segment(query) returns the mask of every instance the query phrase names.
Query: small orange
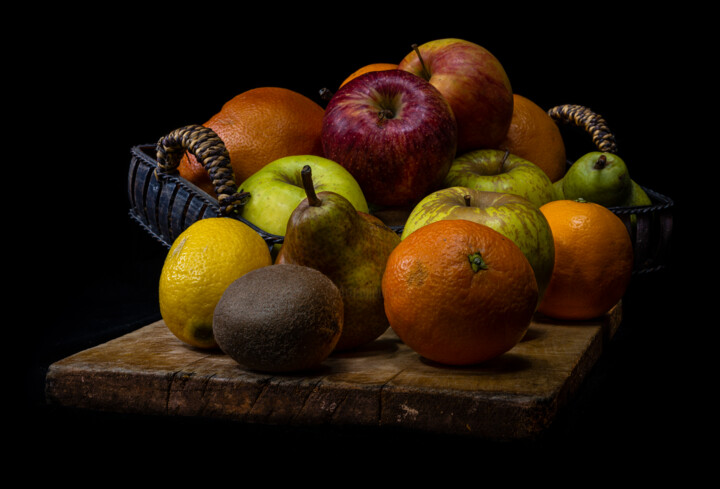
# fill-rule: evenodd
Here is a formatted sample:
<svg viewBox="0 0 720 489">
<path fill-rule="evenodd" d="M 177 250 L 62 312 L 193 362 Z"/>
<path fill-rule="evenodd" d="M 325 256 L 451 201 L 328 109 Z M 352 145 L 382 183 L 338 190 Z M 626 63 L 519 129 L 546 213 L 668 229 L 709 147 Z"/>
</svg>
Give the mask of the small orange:
<svg viewBox="0 0 720 489">
<path fill-rule="evenodd" d="M 555 248 L 555 265 L 546 291 L 537 311 L 552 318 L 568 320 L 584 320 L 598 317 L 606 313 L 620 301 L 630 283 L 633 267 L 633 245 L 627 229 L 621 219 L 606 207 L 590 202 L 570 200 L 557 200 L 539 207 L 551 227 Z"/>
<path fill-rule="evenodd" d="M 498 232 L 487 226 L 467 220 L 440 220 L 424 226 L 407 236 L 389 256 L 382 282 L 385 310 L 391 327 L 405 344 L 426 359 L 448 365 L 469 365 L 483 362 L 509 351 L 522 339 L 530 325 L 537 304 L 538 290 L 531 266 L 518 246 Z"/>
<path fill-rule="evenodd" d="M 351 80 L 361 75 L 369 72 L 380 71 L 392 70 L 398 68 L 398 64 L 388 63 L 373 63 L 362 67 L 357 70 L 347 77 L 340 85 L 340 88 L 346 84 Z"/>
<path fill-rule="evenodd" d="M 503 141 L 498 147 L 537 165 L 546 173 L 552 182 L 559 180 L 564 174 L 567 166 L 565 145 L 559 127 L 549 114 L 534 102 L 523 96 L 514 93 L 514 105 L 512 118 L 509 130 Z"/>
<path fill-rule="evenodd" d="M 308 154 L 322 156 L 320 137 L 324 110 L 319 104 L 300 93 L 288 89 L 276 87 L 260 87 L 243 92 L 225 103 L 222 108 L 203 125 L 214 130 L 224 143 L 229 153 L 236 183 L 240 185 L 251 175 L 268 163 L 285 156 Z M 197 162 L 193 155 L 188 154 L 181 160 L 178 170 L 181 176 L 212 195 L 216 195 L 206 170 Z"/>
</svg>

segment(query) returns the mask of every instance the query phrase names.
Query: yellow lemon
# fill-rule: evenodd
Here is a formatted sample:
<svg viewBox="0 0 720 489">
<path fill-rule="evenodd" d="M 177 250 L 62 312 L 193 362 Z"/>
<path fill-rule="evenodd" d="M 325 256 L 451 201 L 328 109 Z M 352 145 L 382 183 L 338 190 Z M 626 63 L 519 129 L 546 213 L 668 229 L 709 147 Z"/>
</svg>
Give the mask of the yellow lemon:
<svg viewBox="0 0 720 489">
<path fill-rule="evenodd" d="M 159 283 L 159 298 L 160 312 L 164 322 L 175 336 L 189 345 L 201 348 L 215 348 L 217 344 L 214 338 L 212 327 L 214 309 L 227 287 L 235 280 L 250 271 L 273 263 L 269 247 L 260 235 L 241 221 L 228 217 L 214 217 L 196 221 L 175 239 L 164 262 Z"/>
</svg>

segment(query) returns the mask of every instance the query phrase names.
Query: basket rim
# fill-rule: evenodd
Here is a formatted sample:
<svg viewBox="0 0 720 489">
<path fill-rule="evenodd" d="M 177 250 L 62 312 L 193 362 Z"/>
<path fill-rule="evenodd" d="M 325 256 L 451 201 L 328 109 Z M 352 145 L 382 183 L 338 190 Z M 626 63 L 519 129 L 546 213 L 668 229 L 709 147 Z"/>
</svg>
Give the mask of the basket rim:
<svg viewBox="0 0 720 489">
<path fill-rule="evenodd" d="M 654 203 L 652 205 L 630 206 L 612 206 L 607 208 L 617 214 L 646 214 L 661 211 L 668 211 L 674 207 L 674 201 L 669 197 L 646 187 L 639 185 L 648 195 Z"/>
<path fill-rule="evenodd" d="M 190 182 L 176 174 L 164 174 L 163 178 L 173 180 L 174 183 L 183 187 L 195 197 L 201 199 L 219 215 L 221 215 L 219 202 L 209 195 L 191 182 Z M 157 167 L 157 161 L 153 156 L 156 144 L 142 144 L 131 147 L 131 154 L 144 164 L 152 168 Z M 264 230 L 244 218 L 240 215 L 228 215 L 227 217 L 235 219 L 240 221 L 247 225 L 256 232 L 271 246 L 277 244 L 281 244 L 284 240 L 284 236 L 279 236 Z M 129 209 L 133 219 L 141 223 L 143 227 L 159 240 L 167 246 L 167 240 L 153 232 L 135 213 L 133 209 Z"/>
<path fill-rule="evenodd" d="M 644 211 L 648 212 L 668 209 L 674 207 L 674 201 L 669 197 L 647 187 L 639 185 L 657 204 L 653 204 L 648 206 L 634 206 L 630 207 L 616 206 L 608 207 L 609 209 L 618 210 L 632 209 L 634 211 Z M 151 155 L 154 151 L 156 144 L 140 144 L 132 147 L 131 152 L 138 156 L 150 165 L 156 165 L 158 161 Z M 207 196 L 206 198 L 203 191 L 202 193 L 203 197 L 208 199 L 210 203 L 217 206 L 217 202 Z M 195 189 L 199 189 L 190 182 L 183 181 L 187 186 L 191 186 Z"/>
<path fill-rule="evenodd" d="M 649 218 L 653 221 L 655 216 L 661 216 L 665 230 L 672 227 L 672 210 L 675 204 L 673 200 L 669 197 L 646 187 L 640 186 L 652 200 L 653 205 L 626 207 L 608 207 L 614 214 L 625 217 L 634 215 L 643 220 Z M 167 174 L 162 178 L 169 178 L 178 185 L 182 186 L 196 197 L 200 198 L 219 214 L 219 205 L 217 201 L 193 184 L 176 174 Z M 144 165 L 152 168 L 156 166 L 157 162 L 153 156 L 155 145 L 151 144 L 134 145 L 131 149 L 132 155 Z M 281 245 L 284 241 L 284 236 L 275 235 L 267 232 L 248 221 L 240 215 L 229 216 L 244 223 L 259 234 L 269 246 Z M 139 216 L 136 215 L 131 205 L 130 213 L 132 218 L 150 234 L 167 247 L 169 244 L 164 236 L 160 236 L 149 227 Z M 389 227 L 398 234 L 402 234 L 405 225 L 394 225 Z M 661 268 L 665 265 L 660 265 L 654 268 Z"/>
</svg>

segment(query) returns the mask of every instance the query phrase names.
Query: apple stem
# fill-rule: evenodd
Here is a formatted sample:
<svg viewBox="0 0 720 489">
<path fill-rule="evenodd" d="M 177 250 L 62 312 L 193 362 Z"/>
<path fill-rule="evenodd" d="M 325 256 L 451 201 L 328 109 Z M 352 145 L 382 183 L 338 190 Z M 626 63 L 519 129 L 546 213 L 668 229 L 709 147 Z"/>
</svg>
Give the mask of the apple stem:
<svg viewBox="0 0 720 489">
<path fill-rule="evenodd" d="M 315 191 L 312 179 L 312 173 L 310 165 L 305 165 L 301 171 L 302 180 L 309 204 L 312 206 L 321 206 L 321 201 L 318 197 Z"/>
<path fill-rule="evenodd" d="M 596 161 L 594 165 L 594 169 L 597 170 L 602 170 L 607 164 L 607 159 L 605 155 L 600 155 L 600 156 Z"/>
<path fill-rule="evenodd" d="M 464 197 L 465 205 L 469 207 L 471 206 L 471 199 L 470 195 L 465 195 Z"/>
<path fill-rule="evenodd" d="M 395 116 L 394 112 L 390 109 L 384 108 L 378 112 L 378 125 L 383 125 L 386 121 L 391 119 Z"/>
<path fill-rule="evenodd" d="M 422 76 L 427 80 L 431 79 L 430 78 L 430 74 L 428 69 L 427 71 L 427 69 L 417 44 L 412 44 L 412 48 L 416 53 L 419 59 L 420 63 L 422 67 Z"/>
<path fill-rule="evenodd" d="M 482 269 L 485 270 L 489 268 L 483 258 L 480 252 L 477 252 L 472 254 L 468 255 L 468 258 L 473 271 L 473 272 L 477 272 Z"/>
<path fill-rule="evenodd" d="M 320 98 L 325 101 L 329 101 L 333 96 L 334 95 L 332 91 L 327 88 L 323 88 L 319 90 L 319 92 Z"/>
<path fill-rule="evenodd" d="M 502 160 L 502 164 L 503 166 L 506 162 L 510 154 L 509 150 L 506 149 Z"/>
</svg>

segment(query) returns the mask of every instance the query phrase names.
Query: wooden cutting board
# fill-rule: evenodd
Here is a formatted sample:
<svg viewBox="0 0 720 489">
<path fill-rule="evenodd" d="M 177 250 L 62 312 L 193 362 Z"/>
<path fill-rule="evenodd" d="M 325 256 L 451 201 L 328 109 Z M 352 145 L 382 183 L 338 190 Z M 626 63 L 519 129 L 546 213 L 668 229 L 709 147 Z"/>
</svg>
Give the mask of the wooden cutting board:
<svg viewBox="0 0 720 489">
<path fill-rule="evenodd" d="M 119 338 L 75 354 L 51 365 L 46 378 L 47 401 L 54 405 L 120 413 L 217 418 L 252 423 L 303 426 L 317 425 L 391 427 L 434 433 L 463 434 L 498 440 L 529 439 L 543 433 L 574 394 L 621 322 L 621 303 L 609 313 L 598 320 L 568 323 L 536 318 L 522 341 L 509 352 L 481 366 L 465 367 L 447 367 L 426 361 L 402 343 L 391 330 L 369 345 L 351 353 L 334 354 L 316 371 L 285 375 L 270 375 L 247 370 L 220 351 L 202 351 L 185 345 L 174 337 L 161 320 Z"/>
</svg>

